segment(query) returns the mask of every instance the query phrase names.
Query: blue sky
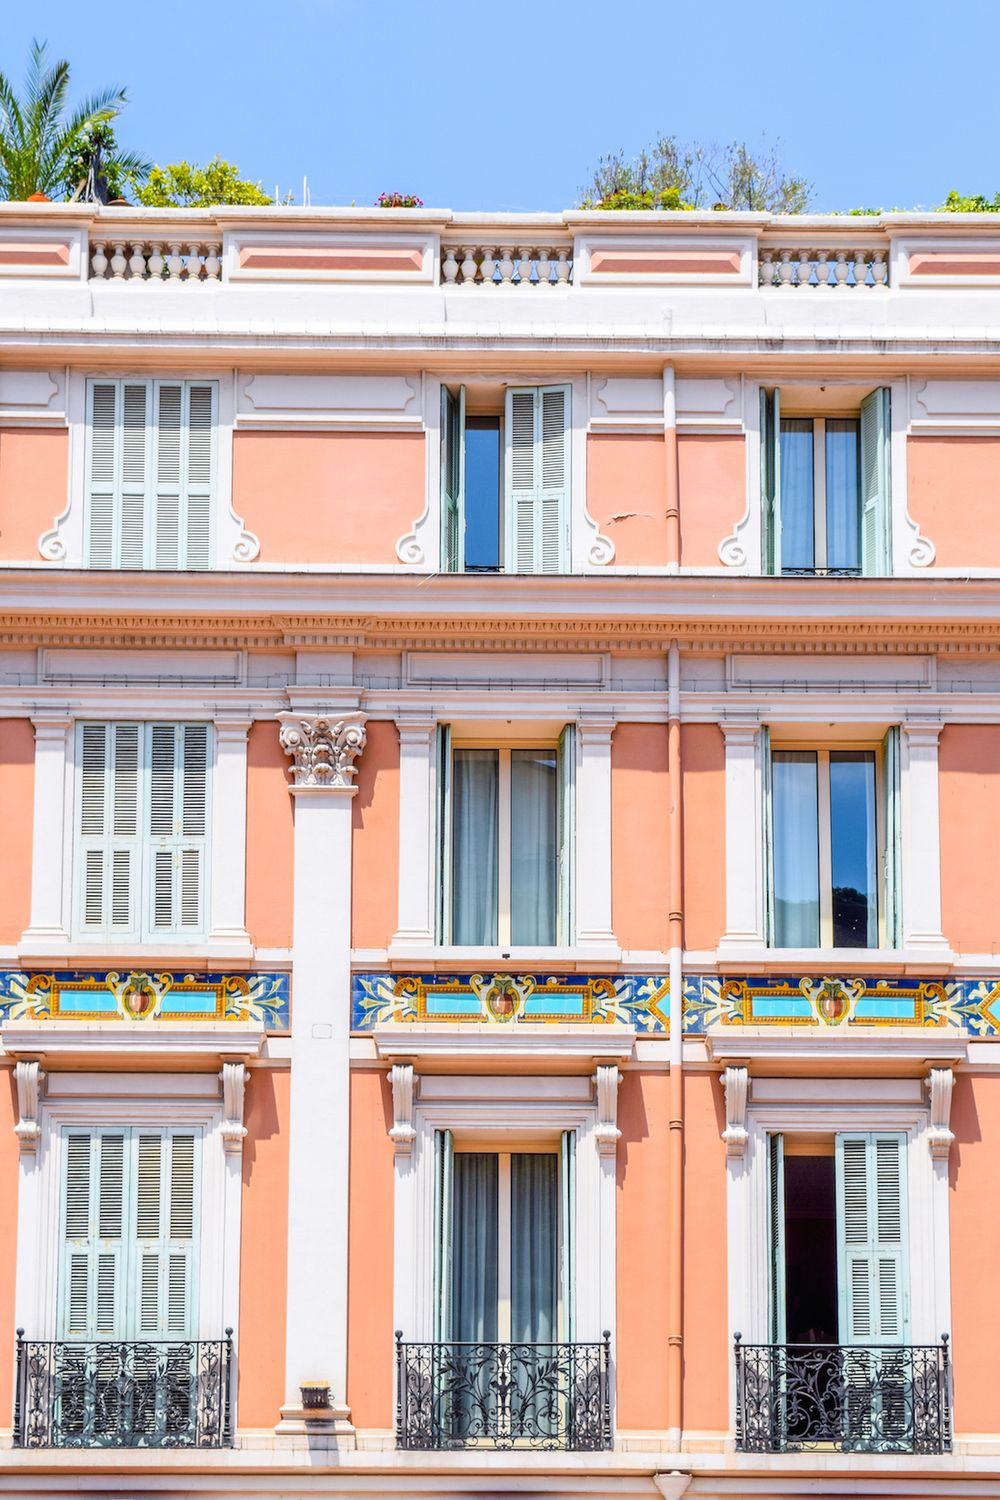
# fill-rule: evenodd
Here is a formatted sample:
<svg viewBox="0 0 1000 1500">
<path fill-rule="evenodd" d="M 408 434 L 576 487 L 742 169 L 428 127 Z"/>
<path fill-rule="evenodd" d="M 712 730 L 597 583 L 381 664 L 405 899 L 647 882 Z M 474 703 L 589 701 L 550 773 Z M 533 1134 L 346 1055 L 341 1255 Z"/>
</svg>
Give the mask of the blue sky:
<svg viewBox="0 0 1000 1500">
<path fill-rule="evenodd" d="M 121 121 L 120 139 L 157 160 L 205 160 L 218 151 L 272 191 L 276 182 L 299 198 L 305 174 L 313 203 L 368 204 L 385 188 L 417 193 L 430 205 L 467 209 L 557 209 L 572 205 L 600 155 L 619 146 L 630 154 L 662 132 L 700 141 L 778 141 L 784 164 L 813 181 L 817 210 L 870 206 L 934 206 L 951 188 L 992 193 L 1000 187 L 1000 96 L 987 80 L 1000 40 L 1000 7 L 992 0 L 882 0 L 878 3 L 760 5 L 752 0 L 459 0 L 428 6 L 409 0 L 244 0 L 238 4 L 134 5 L 103 10 L 77 0 L 43 0 L 36 8 L 7 6 L 0 45 L 0 69 L 20 80 L 32 34 L 49 39 L 51 54 L 71 60 L 77 94 L 107 84 L 126 84 L 133 102 Z"/>
</svg>

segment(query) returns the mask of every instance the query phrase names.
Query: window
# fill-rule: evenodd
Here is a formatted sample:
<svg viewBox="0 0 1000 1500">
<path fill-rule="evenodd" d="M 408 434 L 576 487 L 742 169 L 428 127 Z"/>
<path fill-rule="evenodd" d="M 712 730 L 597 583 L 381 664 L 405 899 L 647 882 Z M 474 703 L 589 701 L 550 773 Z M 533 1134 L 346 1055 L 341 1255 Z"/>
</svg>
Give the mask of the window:
<svg viewBox="0 0 1000 1500">
<path fill-rule="evenodd" d="M 780 948 L 874 948 L 897 944 L 898 836 L 898 731 L 891 730 L 880 748 L 792 748 L 775 744 L 766 754 L 768 914 L 772 946 Z"/>
<path fill-rule="evenodd" d="M 88 567 L 107 569 L 203 569 L 211 565 L 218 393 L 214 381 L 92 379 L 87 384 L 87 492 L 85 553 Z"/>
<path fill-rule="evenodd" d="M 201 1139 L 199 1130 L 134 1128 L 67 1129 L 62 1133 L 64 1160 L 61 1224 L 61 1265 L 58 1318 L 60 1339 L 160 1339 L 193 1337 L 196 1229 Z"/>
<path fill-rule="evenodd" d="M 510 746 L 453 745 L 446 725 L 439 734 L 439 941 L 460 946 L 553 946 L 572 942 L 572 839 L 575 739 L 571 726 L 565 729 L 558 745 Z"/>
<path fill-rule="evenodd" d="M 570 390 L 567 386 L 507 388 L 502 411 L 470 412 L 465 386 L 454 391 L 442 386 L 441 455 L 442 550 L 447 571 L 561 573 L 569 568 Z"/>
<path fill-rule="evenodd" d="M 890 571 L 889 529 L 889 390 L 879 388 L 861 401 L 859 417 L 781 416 L 780 390 L 761 391 L 763 571 L 774 574 L 843 576 L 882 575 Z"/>
<path fill-rule="evenodd" d="M 210 730 L 206 724 L 80 724 L 77 737 L 76 857 L 76 932 L 82 939 L 145 941 L 167 938 L 195 938 L 203 932 L 207 883 L 208 789 Z"/>
</svg>

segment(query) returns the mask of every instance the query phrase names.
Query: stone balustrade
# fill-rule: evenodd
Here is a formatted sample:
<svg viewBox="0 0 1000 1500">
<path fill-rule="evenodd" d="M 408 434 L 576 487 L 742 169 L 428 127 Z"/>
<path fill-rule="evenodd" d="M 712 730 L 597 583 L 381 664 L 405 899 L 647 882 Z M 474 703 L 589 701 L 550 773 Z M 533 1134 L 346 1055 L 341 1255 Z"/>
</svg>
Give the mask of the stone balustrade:
<svg viewBox="0 0 1000 1500">
<path fill-rule="evenodd" d="M 848 288 L 885 288 L 888 283 L 887 250 L 869 247 L 856 248 L 770 247 L 760 247 L 758 278 L 759 286 L 780 289 L 798 287 L 843 289 Z"/>
<path fill-rule="evenodd" d="M 543 287 L 565 287 L 572 281 L 572 245 L 564 244 L 558 246 L 514 245 L 448 244 L 441 247 L 441 282 L 448 286 Z"/>
<path fill-rule="evenodd" d="M 185 283 L 196 282 L 219 282 L 221 275 L 221 240 L 197 241 L 172 237 L 147 239 L 119 236 L 115 238 L 91 240 L 90 279 L 121 281 L 136 280 Z"/>
</svg>

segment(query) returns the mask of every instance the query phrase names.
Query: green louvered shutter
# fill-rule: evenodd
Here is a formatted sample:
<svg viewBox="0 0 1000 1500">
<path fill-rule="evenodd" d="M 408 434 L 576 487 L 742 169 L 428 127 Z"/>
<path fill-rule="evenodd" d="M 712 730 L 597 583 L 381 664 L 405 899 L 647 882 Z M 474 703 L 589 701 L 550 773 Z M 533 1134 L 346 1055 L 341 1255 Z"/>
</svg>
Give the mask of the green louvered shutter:
<svg viewBox="0 0 1000 1500">
<path fill-rule="evenodd" d="M 451 1292 L 452 1270 L 454 1153 L 453 1132 L 437 1130 L 434 1136 L 434 1283 L 435 1342 L 445 1342 L 451 1337 Z"/>
<path fill-rule="evenodd" d="M 570 489 L 570 390 L 569 386 L 508 388 L 505 407 L 507 571 L 522 573 L 555 573 L 567 571 L 569 565 Z"/>
<path fill-rule="evenodd" d="M 77 733 L 77 833 L 75 867 L 76 893 L 76 930 L 83 939 L 139 938 L 141 749 L 141 728 L 138 724 L 80 724 Z"/>
<path fill-rule="evenodd" d="M 452 809 L 451 784 L 452 762 L 450 725 L 442 724 L 437 727 L 436 748 L 436 828 L 435 851 L 436 895 L 436 918 L 437 940 L 439 944 L 448 945 L 452 942 L 452 907 L 451 896 L 452 874 Z"/>
<path fill-rule="evenodd" d="M 575 943 L 576 838 L 575 834 L 576 768 L 576 733 L 574 725 L 566 725 L 560 735 L 558 757 L 559 802 L 558 806 L 559 912 L 559 926 L 557 941 L 561 946 L 570 947 Z"/>
<path fill-rule="evenodd" d="M 150 487 L 152 381 L 115 381 L 93 380 L 88 383 L 87 412 L 87 495 L 86 554 L 89 567 L 116 569 L 141 569 L 146 563 L 146 500 Z"/>
<path fill-rule="evenodd" d="M 878 388 L 862 401 L 860 411 L 860 438 L 862 573 L 866 576 L 884 576 L 890 574 L 890 393 L 888 388 Z"/>
<path fill-rule="evenodd" d="M 205 569 L 210 565 L 217 416 L 217 387 L 214 382 L 155 382 L 153 424 L 156 444 L 153 534 L 154 540 L 152 564 L 160 570 Z"/>
<path fill-rule="evenodd" d="M 887 730 L 883 748 L 883 769 L 885 812 L 884 885 L 885 941 L 886 947 L 898 947 L 902 940 L 901 824 L 900 811 L 901 790 L 900 771 L 900 733 L 898 725 Z"/>
<path fill-rule="evenodd" d="M 62 1216 L 59 1334 L 64 1339 L 106 1339 L 125 1336 L 127 1327 L 127 1130 L 70 1130 L 63 1133 Z"/>
<path fill-rule="evenodd" d="M 762 781 L 762 883 L 764 934 L 765 944 L 773 947 L 775 943 L 775 915 L 772 776 L 769 727 L 764 726 L 760 731 L 760 746 Z"/>
<path fill-rule="evenodd" d="M 193 1131 L 136 1129 L 133 1140 L 135 1196 L 135 1247 L 133 1277 L 132 1320 L 136 1338 L 149 1339 L 193 1338 L 196 1219 L 198 1196 L 199 1136 Z"/>
<path fill-rule="evenodd" d="M 762 573 L 768 575 L 781 574 L 780 447 L 780 391 L 776 388 L 770 392 L 762 388 L 760 392 L 760 472 L 762 547 Z"/>
<path fill-rule="evenodd" d="M 836 1140 L 837 1209 L 839 1252 L 840 1338 L 842 1344 L 892 1344 L 905 1342 L 907 1322 L 906 1247 L 905 1134 L 892 1132 L 839 1133 Z"/>
<path fill-rule="evenodd" d="M 572 1342 L 575 1336 L 575 1285 L 576 1265 L 575 1248 L 576 1224 L 576 1130 L 566 1130 L 561 1133 L 560 1164 L 560 1264 L 562 1319 L 561 1340 Z"/>
<path fill-rule="evenodd" d="M 460 572 L 464 567 L 464 542 L 465 528 L 464 505 L 465 479 L 465 422 L 466 390 L 464 386 L 459 387 L 457 395 L 445 386 L 441 387 L 441 463 L 440 470 L 443 571 Z"/>
<path fill-rule="evenodd" d="M 149 781 L 147 837 L 148 927 L 151 934 L 193 936 L 204 928 L 208 823 L 209 726 L 205 725 L 152 724 L 149 728 Z"/>
<path fill-rule="evenodd" d="M 768 1229 L 770 1332 L 771 1343 L 784 1344 L 786 1340 L 785 1229 L 785 1214 L 783 1136 L 777 1132 L 768 1136 Z"/>
</svg>

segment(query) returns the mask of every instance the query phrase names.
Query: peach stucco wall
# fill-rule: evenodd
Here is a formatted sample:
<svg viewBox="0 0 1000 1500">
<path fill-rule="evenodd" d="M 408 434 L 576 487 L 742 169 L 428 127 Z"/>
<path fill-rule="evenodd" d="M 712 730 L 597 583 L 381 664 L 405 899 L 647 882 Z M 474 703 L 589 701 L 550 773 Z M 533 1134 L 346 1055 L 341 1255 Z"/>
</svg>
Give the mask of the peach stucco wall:
<svg viewBox="0 0 1000 1500">
<path fill-rule="evenodd" d="M 274 1428 L 284 1396 L 284 1355 L 286 1296 L 288 1215 L 288 1144 L 290 1073 L 282 1069 L 253 1069 L 246 1089 L 244 1122 L 247 1130 L 243 1151 L 243 1185 L 241 1243 L 238 1424 L 240 1428 Z"/>
<path fill-rule="evenodd" d="M 997 1161 L 1000 1154 L 1000 1077 L 959 1075 L 956 1081 L 950 1122 L 956 1138 L 950 1154 L 950 1206 L 952 1319 L 955 1406 L 954 1417 L 956 1433 L 995 1433 L 1000 1431 L 1000 1387 L 993 1375 L 996 1362 L 996 1325 L 992 1315 L 993 1291 L 1000 1281 L 1000 1237 L 995 1233 L 997 1193 Z"/>
<path fill-rule="evenodd" d="M 667 1427 L 666 1394 L 668 1307 L 665 1273 L 668 1221 L 666 1167 L 669 1126 L 669 1082 L 667 1072 L 631 1070 L 624 1072 L 619 1092 L 618 1125 L 621 1131 L 617 1159 L 617 1299 L 616 1410 L 618 1427 L 627 1430 L 655 1430 Z"/>
<path fill-rule="evenodd" d="M 601 532 L 615 543 L 615 563 L 623 565 L 663 565 L 667 560 L 666 498 L 664 444 L 662 434 L 598 434 L 589 436 L 587 451 L 587 509 Z"/>
<path fill-rule="evenodd" d="M 935 564 L 945 567 L 1000 566 L 1000 438 L 993 436 L 971 437 L 928 436 L 908 438 L 907 467 L 908 511 L 923 533 L 936 546 Z"/>
<path fill-rule="evenodd" d="M 679 433 L 678 441 L 679 498 L 682 566 L 716 568 L 721 566 L 718 550 L 720 543 L 730 534 L 745 511 L 746 481 L 744 440 L 741 436 Z"/>
<path fill-rule="evenodd" d="M 681 738 L 683 774 L 684 943 L 688 950 L 714 949 L 725 929 L 725 768 L 723 735 L 718 725 L 691 724 L 683 726 Z"/>
<path fill-rule="evenodd" d="M 13 1352 L 15 1337 L 15 1309 L 14 1305 L 19 1157 L 17 1136 L 13 1132 L 18 1119 L 13 1069 L 0 1069 L 0 1348 Z M 8 1425 L 12 1408 L 12 1354 L 8 1353 L 0 1362 L 0 1426 Z"/>
<path fill-rule="evenodd" d="M 68 478 L 68 431 L 64 429 L 2 428 L 0 432 L 0 562 L 10 560 L 39 562 L 38 540 L 43 533 L 51 529 L 55 518 L 66 509 Z"/>
<path fill-rule="evenodd" d="M 354 831 L 352 885 L 353 899 L 352 926 L 354 947 L 384 948 L 397 926 L 399 851 L 399 739 L 395 724 L 389 721 L 369 721 L 367 725 L 367 745 L 360 759 L 356 780 L 358 791 L 353 803 Z"/>
<path fill-rule="evenodd" d="M 943 729 L 939 745 L 939 774 L 943 932 L 954 950 L 966 953 L 992 953 L 1000 949 L 1000 873 L 995 854 L 1000 844 L 1000 726 L 950 725 Z"/>
<path fill-rule="evenodd" d="M 389 1078 L 381 1071 L 354 1070 L 350 1078 L 351 1158 L 349 1198 L 349 1270 L 347 1395 L 356 1427 L 390 1429 L 393 1419 L 393 1210 L 394 1168 L 393 1145 L 387 1134 L 393 1120 Z"/>
<path fill-rule="evenodd" d="M 261 564 L 399 563 L 394 546 L 424 511 L 425 476 L 423 435 L 413 433 L 268 431 L 236 433 L 233 445 L 233 506 L 248 528 L 261 539 Z"/>
<path fill-rule="evenodd" d="M 0 720 L 0 827 L 3 831 L 3 857 L 0 861 L 0 943 L 16 943 L 29 922 L 31 878 L 34 768 L 34 731 L 29 719 Z"/>
<path fill-rule="evenodd" d="M 667 776 L 667 730 L 665 725 L 619 724 L 615 729 L 612 745 L 612 835 L 613 927 L 621 947 L 633 950 L 666 949 L 669 900 L 669 878 L 667 829 L 669 806 L 669 788 Z"/>
<path fill-rule="evenodd" d="M 246 896 L 247 927 L 255 946 L 288 947 L 292 941 L 294 843 L 293 800 L 289 792 L 288 760 L 279 743 L 279 724 L 271 721 L 256 721 L 249 731 L 247 758 L 247 876 Z"/>
<path fill-rule="evenodd" d="M 728 1427 L 728 1346 L 726 1157 L 721 1135 L 726 1123 L 723 1096 L 718 1074 L 685 1072 L 684 1352 L 684 1427 L 691 1431 L 725 1431 Z"/>
</svg>

